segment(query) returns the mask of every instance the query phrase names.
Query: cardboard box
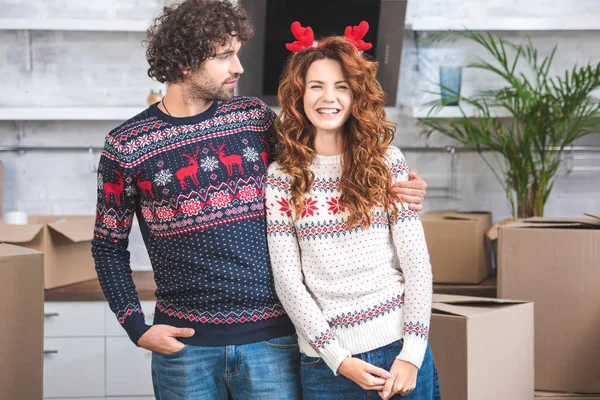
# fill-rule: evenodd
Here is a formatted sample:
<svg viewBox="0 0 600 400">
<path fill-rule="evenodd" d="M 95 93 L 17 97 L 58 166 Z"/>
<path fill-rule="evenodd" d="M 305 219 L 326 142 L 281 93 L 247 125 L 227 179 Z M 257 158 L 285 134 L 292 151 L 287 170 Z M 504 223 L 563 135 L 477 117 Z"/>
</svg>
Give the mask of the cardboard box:
<svg viewBox="0 0 600 400">
<path fill-rule="evenodd" d="M 519 400 L 532 399 L 534 395 L 533 318 L 534 303 L 527 302 L 451 295 L 433 294 L 433 302 L 430 335 L 429 339 L 439 376 L 442 398 L 446 400 Z"/>
<path fill-rule="evenodd" d="M 492 223 L 491 213 L 483 212 L 459 212 L 450 210 L 426 213 L 421 217 L 431 261 L 433 273 L 433 282 L 438 283 L 464 283 L 479 284 L 492 273 L 491 261 L 491 250 L 485 236 Z"/>
<path fill-rule="evenodd" d="M 552 392 L 548 392 L 536 391 L 534 400 L 600 400 L 600 394 L 588 394 L 570 393 Z"/>
<path fill-rule="evenodd" d="M 1 161 L 0 162 L 0 218 L 3 214 L 3 165 Z"/>
<path fill-rule="evenodd" d="M 10 243 L 44 252 L 45 289 L 49 289 L 97 278 L 95 267 L 91 252 L 91 240 L 93 236 L 93 229 L 96 217 L 84 216 L 30 216 L 28 225 L 16 225 L 0 224 L 0 243 Z"/>
<path fill-rule="evenodd" d="M 600 215 L 587 218 L 566 219 L 534 218 L 501 227 L 499 235 L 499 249 L 498 296 L 504 298 L 514 298 L 535 302 L 535 359 L 536 363 L 535 386 L 536 390 L 583 393 L 600 393 Z"/>
<path fill-rule="evenodd" d="M 443 284 L 437 283 L 433 285 L 433 293 L 478 297 L 497 298 L 497 284 L 496 277 L 492 276 L 477 284 Z"/>
<path fill-rule="evenodd" d="M 42 398 L 43 386 L 43 319 L 44 301 L 43 278 L 43 254 L 34 250 L 7 244 L 0 244 L 0 302 L 4 310 L 0 327 L 0 399 L 38 400 Z"/>
</svg>

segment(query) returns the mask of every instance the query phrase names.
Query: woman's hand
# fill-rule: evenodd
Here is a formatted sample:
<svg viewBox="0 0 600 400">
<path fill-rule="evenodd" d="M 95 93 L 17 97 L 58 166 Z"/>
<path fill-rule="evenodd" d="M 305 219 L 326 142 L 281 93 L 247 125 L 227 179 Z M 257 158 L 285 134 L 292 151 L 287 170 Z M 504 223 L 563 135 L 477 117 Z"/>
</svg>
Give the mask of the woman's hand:
<svg viewBox="0 0 600 400">
<path fill-rule="evenodd" d="M 357 358 L 347 357 L 340 365 L 337 372 L 356 383 L 364 390 L 375 390 L 379 391 L 383 390 L 386 380 L 392 376 L 388 371 L 374 366 Z"/>
<path fill-rule="evenodd" d="M 380 397 L 385 400 L 396 394 L 405 395 L 415 389 L 417 377 L 418 369 L 416 366 L 406 361 L 396 359 L 390 371 L 392 376 L 386 380 L 383 388 L 379 393 Z"/>
</svg>

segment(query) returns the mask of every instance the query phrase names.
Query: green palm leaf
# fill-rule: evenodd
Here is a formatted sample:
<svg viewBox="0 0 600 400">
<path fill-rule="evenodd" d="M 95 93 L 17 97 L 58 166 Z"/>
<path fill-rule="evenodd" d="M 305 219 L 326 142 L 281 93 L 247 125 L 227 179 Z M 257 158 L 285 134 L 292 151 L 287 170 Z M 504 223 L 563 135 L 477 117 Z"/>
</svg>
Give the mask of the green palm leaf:
<svg viewBox="0 0 600 400">
<path fill-rule="evenodd" d="M 495 167 L 482 157 L 504 188 L 514 217 L 541 216 L 552 189 L 560 164 L 560 152 L 575 141 L 586 135 L 600 131 L 600 101 L 591 94 L 600 87 L 600 65 L 575 65 L 561 76 L 550 77 L 550 71 L 557 48 L 553 49 L 549 56 L 540 56 L 529 37 L 526 44 L 516 44 L 496 35 L 465 30 L 433 35 L 433 42 L 451 41 L 465 39 L 475 42 L 486 50 L 491 60 L 475 57 L 466 67 L 482 70 L 500 77 L 505 84 L 501 89 L 481 91 L 470 97 L 462 96 L 446 87 L 442 87 L 459 101 L 460 118 L 437 118 L 433 116 L 446 105 L 441 99 L 432 101 L 426 104 L 429 109 L 428 118 L 419 119 L 426 135 L 442 134 L 455 140 L 463 146 L 474 148 L 481 153 L 492 149 L 496 158 Z M 498 109 L 508 111 L 513 118 L 497 118 L 494 113 Z M 470 117 L 466 111 L 467 105 L 469 110 L 474 111 L 477 118 Z M 525 75 L 524 66 L 530 74 Z"/>
</svg>

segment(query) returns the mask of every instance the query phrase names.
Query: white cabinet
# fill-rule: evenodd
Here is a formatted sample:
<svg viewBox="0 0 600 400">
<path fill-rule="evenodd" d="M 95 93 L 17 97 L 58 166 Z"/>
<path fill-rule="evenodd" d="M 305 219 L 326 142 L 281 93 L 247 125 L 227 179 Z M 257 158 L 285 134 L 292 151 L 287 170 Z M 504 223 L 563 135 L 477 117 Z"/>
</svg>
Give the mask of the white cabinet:
<svg viewBox="0 0 600 400">
<path fill-rule="evenodd" d="M 92 398 L 88 397 L 84 397 L 86 398 L 81 398 L 77 400 L 108 400 L 104 397 L 100 397 L 98 398 L 96 397 Z M 52 400 L 75 400 L 72 398 L 52 398 Z M 137 398 L 127 398 L 126 400 L 140 400 Z M 110 400 L 118 400 L 116 399 L 110 398 Z M 151 400 L 155 400 L 153 397 Z M 121 400 L 125 400 L 126 399 L 119 399 Z M 142 399 L 145 400 L 147 399 Z"/>
<path fill-rule="evenodd" d="M 106 303 L 101 301 L 89 302 L 46 302 L 44 309 L 44 398 L 56 400 L 154 400 L 151 373 L 151 352 L 136 346 L 130 341 L 125 331 L 120 325 Z M 141 304 L 148 324 L 152 324 L 155 302 L 146 300 Z"/>
<path fill-rule="evenodd" d="M 90 397 L 100 397 L 105 395 L 105 339 L 101 337 L 92 337 L 88 338 L 44 338 L 44 384 L 43 393 L 44 397 L 73 397 L 77 398 Z"/>
<path fill-rule="evenodd" d="M 152 387 L 151 366 L 151 360 L 152 354 L 150 351 L 134 346 L 128 337 L 106 337 L 106 396 L 151 396 L 153 393 Z M 132 374 L 136 378 L 132 379 Z"/>
<path fill-rule="evenodd" d="M 104 302 L 46 302 L 44 305 L 44 337 L 101 337 L 105 336 L 105 307 Z"/>
</svg>

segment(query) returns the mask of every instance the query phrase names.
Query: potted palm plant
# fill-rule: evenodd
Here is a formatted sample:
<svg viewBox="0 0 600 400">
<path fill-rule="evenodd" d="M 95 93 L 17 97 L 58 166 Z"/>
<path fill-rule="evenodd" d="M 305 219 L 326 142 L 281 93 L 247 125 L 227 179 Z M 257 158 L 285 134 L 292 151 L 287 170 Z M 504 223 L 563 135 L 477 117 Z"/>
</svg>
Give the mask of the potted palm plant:
<svg viewBox="0 0 600 400">
<path fill-rule="evenodd" d="M 435 41 L 462 38 L 478 43 L 491 56 L 490 61 L 477 57 L 464 67 L 486 71 L 501 78 L 505 86 L 495 90 L 486 90 L 469 97 L 463 96 L 450 88 L 441 86 L 445 94 L 443 98 L 427 103 L 430 108 L 427 118 L 420 119 L 426 135 L 438 133 L 454 139 L 461 145 L 476 149 L 493 172 L 504 188 L 514 218 L 525 218 L 533 216 L 543 216 L 544 206 L 548 199 L 561 161 L 561 152 L 576 140 L 586 135 L 599 132 L 600 100 L 592 96 L 592 92 L 600 87 L 600 64 L 595 65 L 575 66 L 562 75 L 554 76 L 549 75 L 556 48 L 547 56 L 541 56 L 529 39 L 526 45 L 513 43 L 497 35 L 467 31 L 458 31 L 434 37 Z M 445 105 L 458 103 L 459 118 L 431 118 Z M 489 162 L 481 153 L 491 150 L 496 159 L 496 166 Z M 447 97 L 451 92 L 456 98 Z M 532 71 L 525 71 L 525 66 Z"/>
</svg>

